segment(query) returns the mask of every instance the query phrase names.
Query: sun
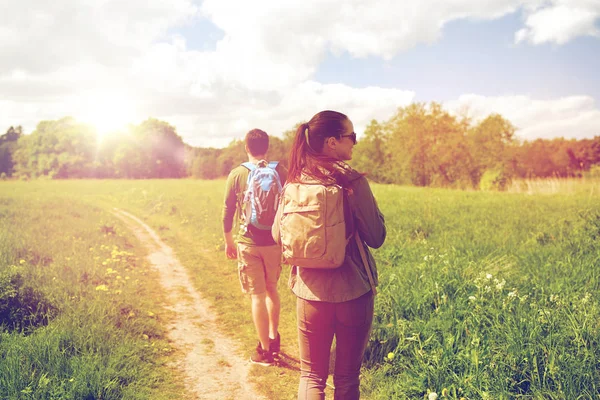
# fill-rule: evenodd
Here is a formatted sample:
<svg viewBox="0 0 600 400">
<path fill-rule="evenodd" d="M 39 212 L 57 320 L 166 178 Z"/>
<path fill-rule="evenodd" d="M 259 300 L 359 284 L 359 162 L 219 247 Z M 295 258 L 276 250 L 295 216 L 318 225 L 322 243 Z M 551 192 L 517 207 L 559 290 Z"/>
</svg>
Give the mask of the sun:
<svg viewBox="0 0 600 400">
<path fill-rule="evenodd" d="M 96 91 L 80 95 L 78 107 L 81 111 L 78 116 L 81 121 L 93 125 L 96 129 L 98 139 L 101 140 L 108 135 L 125 127 L 136 120 L 136 108 L 134 99 L 125 92 L 115 91 Z"/>
</svg>

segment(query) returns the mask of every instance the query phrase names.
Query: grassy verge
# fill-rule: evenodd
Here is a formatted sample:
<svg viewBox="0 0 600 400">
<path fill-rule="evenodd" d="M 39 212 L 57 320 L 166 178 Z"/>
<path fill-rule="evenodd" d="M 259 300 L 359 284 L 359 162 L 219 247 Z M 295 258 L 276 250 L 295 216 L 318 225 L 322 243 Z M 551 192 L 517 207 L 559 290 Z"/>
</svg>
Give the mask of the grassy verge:
<svg viewBox="0 0 600 400">
<path fill-rule="evenodd" d="M 0 398 L 36 398 L 170 399 L 182 392 L 173 371 L 166 364 L 172 351 L 166 339 L 162 321 L 170 316 L 162 310 L 162 294 L 157 289 L 157 278 L 146 263 L 143 251 L 132 236 L 105 211 L 81 202 L 73 195 L 47 193 L 39 190 L 50 183 L 26 186 L 2 183 L 0 199 L 0 313 L 2 328 L 0 335 Z"/>
</svg>

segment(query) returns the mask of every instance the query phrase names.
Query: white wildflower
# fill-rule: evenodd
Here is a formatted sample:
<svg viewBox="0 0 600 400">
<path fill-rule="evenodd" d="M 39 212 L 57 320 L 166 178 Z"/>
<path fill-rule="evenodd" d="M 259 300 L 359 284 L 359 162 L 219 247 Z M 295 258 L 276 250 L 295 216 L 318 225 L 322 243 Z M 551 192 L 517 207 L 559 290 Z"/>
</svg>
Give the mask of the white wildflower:
<svg viewBox="0 0 600 400">
<path fill-rule="evenodd" d="M 584 304 L 588 303 L 591 297 L 591 294 L 587 292 L 586 292 L 585 296 L 582 298 L 581 302 Z"/>
<path fill-rule="evenodd" d="M 469 301 L 475 301 L 476 299 L 476 297 L 474 296 L 469 296 Z"/>
<path fill-rule="evenodd" d="M 436 392 L 430 392 L 428 396 L 428 400 L 437 400 L 438 396 Z"/>
<path fill-rule="evenodd" d="M 497 282 L 496 285 L 496 289 L 498 290 L 502 290 L 504 287 L 506 283 L 507 282 L 503 279 L 501 282 Z"/>
<path fill-rule="evenodd" d="M 486 275 L 486 279 L 489 280 L 491 280 L 493 276 L 492 274 L 488 273 Z"/>
</svg>

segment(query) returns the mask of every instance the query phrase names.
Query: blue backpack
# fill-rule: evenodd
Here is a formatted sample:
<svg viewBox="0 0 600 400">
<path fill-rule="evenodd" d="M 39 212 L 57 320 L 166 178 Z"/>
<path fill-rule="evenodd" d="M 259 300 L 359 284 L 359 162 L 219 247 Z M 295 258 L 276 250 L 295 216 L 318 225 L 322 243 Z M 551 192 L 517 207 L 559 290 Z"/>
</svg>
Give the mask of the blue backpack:
<svg viewBox="0 0 600 400">
<path fill-rule="evenodd" d="M 242 212 L 243 226 L 246 230 L 250 224 L 259 229 L 264 230 L 270 230 L 274 220 L 282 190 L 280 179 L 276 169 L 279 162 L 275 161 L 268 163 L 264 160 L 260 160 L 257 166 L 249 161 L 241 164 L 250 171 L 247 182 L 247 186 L 242 205 Z"/>
</svg>

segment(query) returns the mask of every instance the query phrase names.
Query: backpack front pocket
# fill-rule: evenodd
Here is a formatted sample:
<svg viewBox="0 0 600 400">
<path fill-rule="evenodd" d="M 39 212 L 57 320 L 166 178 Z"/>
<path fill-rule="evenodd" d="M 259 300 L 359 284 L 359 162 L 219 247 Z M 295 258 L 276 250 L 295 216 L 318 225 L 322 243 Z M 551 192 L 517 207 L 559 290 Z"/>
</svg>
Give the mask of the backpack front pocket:
<svg viewBox="0 0 600 400">
<path fill-rule="evenodd" d="M 283 257 L 289 264 L 307 268 L 336 268 L 343 264 L 345 256 L 345 250 L 346 244 L 342 194 L 340 186 L 291 184 L 286 186 L 280 207 L 283 207 L 281 219 L 279 223 Z"/>
<path fill-rule="evenodd" d="M 284 245 L 282 250 L 283 254 L 286 259 L 317 259 L 323 256 L 327 247 L 326 239 L 326 229 L 320 204 L 297 206 L 290 205 L 284 206 L 281 229 L 281 240 Z"/>
</svg>

